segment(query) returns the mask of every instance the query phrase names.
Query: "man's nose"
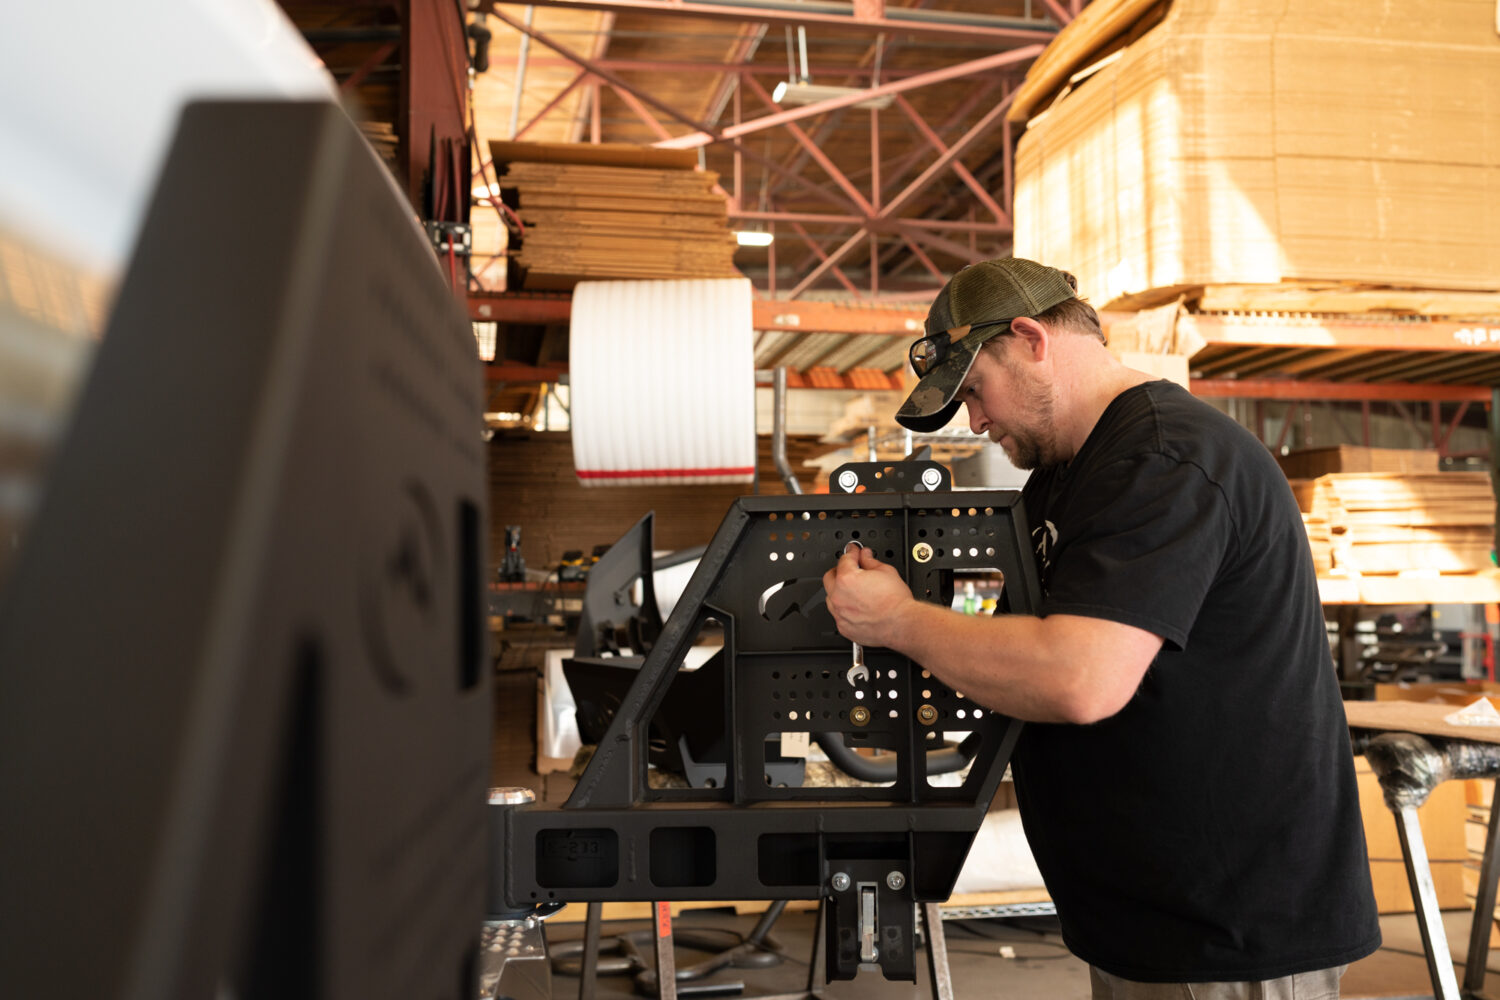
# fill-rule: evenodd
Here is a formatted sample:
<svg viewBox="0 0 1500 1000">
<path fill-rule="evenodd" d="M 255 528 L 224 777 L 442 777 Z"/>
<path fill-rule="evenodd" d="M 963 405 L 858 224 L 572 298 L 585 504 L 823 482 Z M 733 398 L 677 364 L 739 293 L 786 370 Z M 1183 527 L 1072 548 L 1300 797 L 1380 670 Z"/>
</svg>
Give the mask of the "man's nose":
<svg viewBox="0 0 1500 1000">
<path fill-rule="evenodd" d="M 984 433 L 990 423 L 982 409 L 970 402 L 965 402 L 965 406 L 971 432 L 977 435 Z"/>
</svg>

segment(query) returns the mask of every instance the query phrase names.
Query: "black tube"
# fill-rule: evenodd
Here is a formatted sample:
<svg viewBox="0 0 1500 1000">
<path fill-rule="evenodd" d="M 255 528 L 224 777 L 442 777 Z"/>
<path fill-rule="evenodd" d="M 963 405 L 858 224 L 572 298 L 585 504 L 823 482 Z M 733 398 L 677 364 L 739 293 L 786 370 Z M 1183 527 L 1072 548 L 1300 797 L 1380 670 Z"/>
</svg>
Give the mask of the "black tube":
<svg viewBox="0 0 1500 1000">
<path fill-rule="evenodd" d="M 369 27 L 340 27 L 308 28 L 301 32 L 305 40 L 311 44 L 324 43 L 341 43 L 374 42 L 397 40 L 402 37 L 401 28 L 394 26 L 371 26 Z"/>
<path fill-rule="evenodd" d="M 888 761 L 875 760 L 859 755 L 845 744 L 841 733 L 813 733 L 812 738 L 823 750 L 831 762 L 858 780 L 875 783 L 892 782 L 897 778 L 897 758 L 893 757 Z M 972 735 L 956 747 L 927 751 L 926 774 L 935 775 L 957 771 L 968 765 L 972 760 L 978 745 L 978 736 Z"/>
</svg>

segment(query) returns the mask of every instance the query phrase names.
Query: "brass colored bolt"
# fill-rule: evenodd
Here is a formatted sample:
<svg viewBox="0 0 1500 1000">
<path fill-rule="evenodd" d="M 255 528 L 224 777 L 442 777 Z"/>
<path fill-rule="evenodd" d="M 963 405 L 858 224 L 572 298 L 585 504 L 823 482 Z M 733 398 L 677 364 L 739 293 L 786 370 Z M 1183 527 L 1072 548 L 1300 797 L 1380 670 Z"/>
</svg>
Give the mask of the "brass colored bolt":
<svg viewBox="0 0 1500 1000">
<path fill-rule="evenodd" d="M 856 706 L 850 710 L 849 716 L 851 723 L 857 726 L 865 726 L 870 720 L 870 713 L 869 709 L 863 706 Z"/>
<path fill-rule="evenodd" d="M 912 552 L 913 558 L 920 563 L 925 563 L 931 560 L 933 556 L 933 548 L 927 542 L 919 542 L 913 547 Z"/>
<path fill-rule="evenodd" d="M 929 704 L 925 704 L 920 706 L 917 712 L 917 716 L 920 722 L 925 725 L 931 725 L 938 719 L 938 712 L 935 707 Z"/>
</svg>

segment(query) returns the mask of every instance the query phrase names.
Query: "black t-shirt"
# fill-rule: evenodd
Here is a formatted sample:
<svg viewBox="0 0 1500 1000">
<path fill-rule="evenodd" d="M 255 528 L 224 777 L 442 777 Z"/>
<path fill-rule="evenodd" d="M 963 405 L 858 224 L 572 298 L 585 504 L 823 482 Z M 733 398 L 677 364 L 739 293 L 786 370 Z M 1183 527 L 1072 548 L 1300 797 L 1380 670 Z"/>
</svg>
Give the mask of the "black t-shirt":
<svg viewBox="0 0 1500 1000">
<path fill-rule="evenodd" d="M 1163 648 L 1123 711 L 1094 725 L 1028 724 L 1012 760 L 1023 823 L 1072 952 L 1093 965 L 1128 980 L 1164 982 L 1264 980 L 1348 963 L 1374 951 L 1380 943 L 1346 721 L 1331 659 L 1305 530 L 1289 485 L 1264 446 L 1231 419 L 1168 381 L 1132 386 L 1113 400 L 1072 462 L 1035 471 L 1023 491 L 1043 584 L 1042 615 L 1071 614 L 1123 622 L 1163 637 Z"/>
</svg>

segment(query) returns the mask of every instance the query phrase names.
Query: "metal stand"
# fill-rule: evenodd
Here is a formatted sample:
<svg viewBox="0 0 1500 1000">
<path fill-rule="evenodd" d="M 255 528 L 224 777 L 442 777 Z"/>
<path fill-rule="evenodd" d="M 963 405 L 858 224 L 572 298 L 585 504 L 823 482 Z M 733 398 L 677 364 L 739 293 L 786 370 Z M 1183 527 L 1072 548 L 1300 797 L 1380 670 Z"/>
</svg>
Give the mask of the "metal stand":
<svg viewBox="0 0 1500 1000">
<path fill-rule="evenodd" d="M 1489 930 L 1492 923 L 1497 894 L 1497 880 L 1500 876 L 1500 867 L 1496 864 L 1500 856 L 1500 837 L 1496 834 L 1500 826 L 1500 779 L 1496 779 L 1487 831 L 1485 848 L 1480 870 L 1481 874 L 1477 890 L 1465 973 L 1464 988 L 1466 994 L 1478 996 L 1485 982 L 1490 937 Z"/>
<path fill-rule="evenodd" d="M 938 903 L 922 903 L 922 915 L 927 941 L 927 964 L 932 1000 L 953 1000 L 951 972 L 947 954 L 945 934 Z"/>
<path fill-rule="evenodd" d="M 657 989 L 660 1000 L 677 1000 L 677 985 L 670 902 L 658 901 L 653 904 L 653 926 L 656 956 Z"/>
<path fill-rule="evenodd" d="M 1437 1000 L 1459 1000 L 1459 992 L 1418 818 L 1417 807 L 1405 806 L 1395 812 L 1397 827 L 1424 948 L 1424 953 Z"/>
<path fill-rule="evenodd" d="M 591 902 L 587 904 L 585 927 L 584 947 L 581 957 L 579 1000 L 594 1000 L 594 993 L 597 977 L 598 954 L 601 934 L 602 912 L 602 902 Z"/>
<path fill-rule="evenodd" d="M 1386 733 L 1369 740 L 1363 751 L 1380 781 L 1385 801 L 1394 814 L 1435 1000 L 1483 1000 L 1490 934 L 1500 877 L 1500 765 L 1500 754 L 1495 746 L 1471 741 L 1430 739 L 1408 733 Z M 1417 812 L 1433 788 L 1444 780 L 1482 777 L 1497 779 L 1496 795 L 1491 808 L 1470 936 L 1463 988 L 1459 987 L 1445 933 Z"/>
</svg>

